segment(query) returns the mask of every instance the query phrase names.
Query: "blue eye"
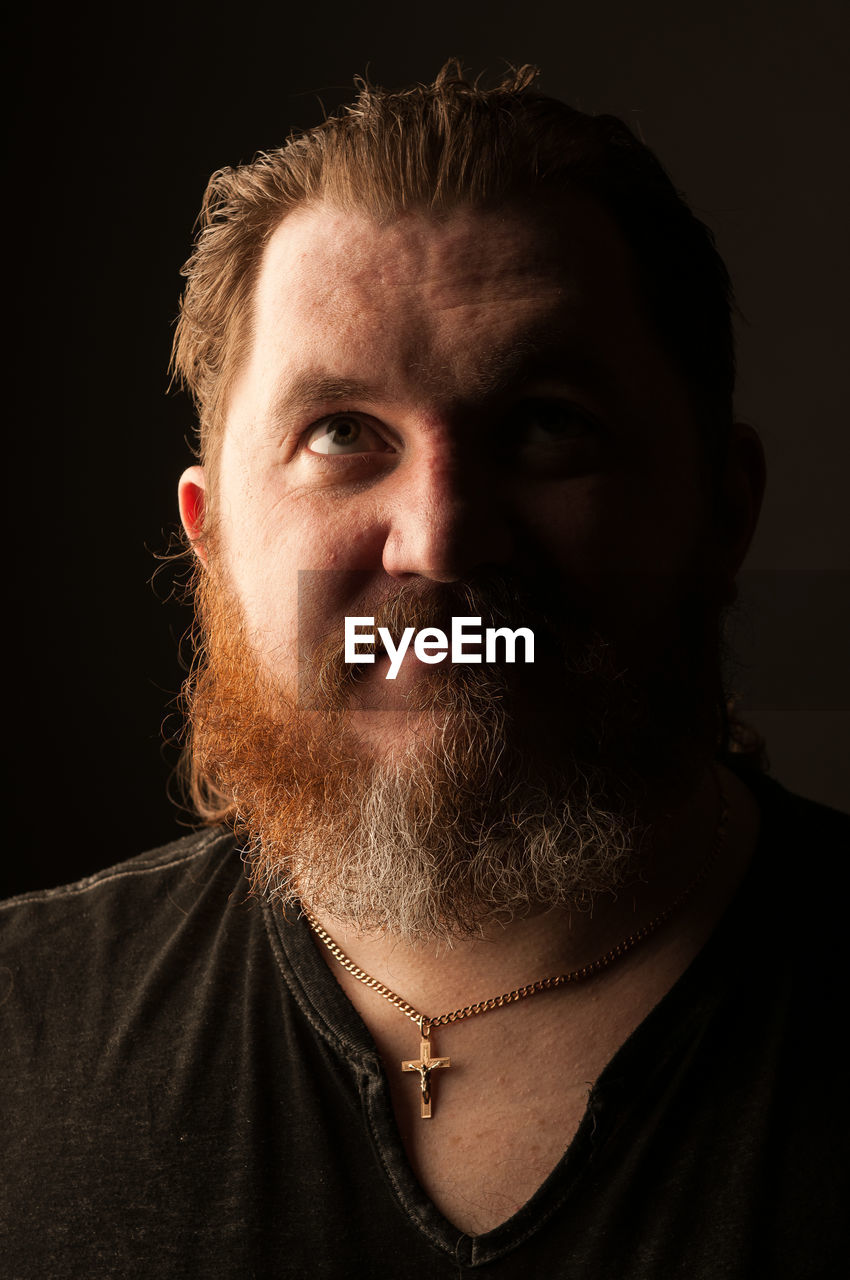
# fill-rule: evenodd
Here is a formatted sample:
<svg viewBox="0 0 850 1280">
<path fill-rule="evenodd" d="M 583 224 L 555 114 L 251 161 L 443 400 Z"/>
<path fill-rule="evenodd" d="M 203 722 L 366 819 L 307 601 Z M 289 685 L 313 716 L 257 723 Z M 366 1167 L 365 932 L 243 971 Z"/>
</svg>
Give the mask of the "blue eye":
<svg viewBox="0 0 850 1280">
<path fill-rule="evenodd" d="M 352 454 L 377 451 L 386 451 L 386 445 L 376 432 L 351 415 L 341 414 L 325 419 L 314 427 L 307 438 L 307 447 L 312 452 L 325 455 Z"/>
</svg>

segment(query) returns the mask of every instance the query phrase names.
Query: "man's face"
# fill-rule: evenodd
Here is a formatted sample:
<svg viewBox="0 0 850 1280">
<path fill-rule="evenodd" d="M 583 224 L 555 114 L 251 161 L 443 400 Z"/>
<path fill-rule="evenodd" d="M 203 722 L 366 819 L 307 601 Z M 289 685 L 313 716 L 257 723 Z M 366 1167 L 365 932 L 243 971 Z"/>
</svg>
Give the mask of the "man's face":
<svg viewBox="0 0 850 1280">
<path fill-rule="evenodd" d="M 334 633 L 342 640 L 344 616 L 375 613 L 369 603 L 393 594 L 401 584 L 464 581 L 484 569 L 547 580 L 554 599 L 565 594 L 636 617 L 646 614 L 688 562 L 705 512 L 699 484 L 699 442 L 687 391 L 647 324 L 627 251 L 605 213 L 577 198 L 543 210 L 455 211 L 442 221 L 414 213 L 384 225 L 322 205 L 298 210 L 281 224 L 268 245 L 256 291 L 253 350 L 232 394 L 212 502 L 227 571 L 262 663 L 292 695 L 296 691 L 298 654 Z M 392 687 L 380 662 L 362 672 L 373 707 L 422 673 L 411 653 Z M 360 717 L 360 730 L 377 745 L 388 742 L 391 713 Z M 298 608 L 299 573 L 305 571 L 301 615 Z"/>
<path fill-rule="evenodd" d="M 624 760 L 634 774 L 652 754 L 652 733 L 671 747 L 706 711 L 696 685 L 713 677 L 711 642 L 704 654 L 683 622 L 683 602 L 710 540 L 699 436 L 687 390 L 648 324 L 627 250 L 606 213 L 579 197 L 543 207 L 405 215 L 383 224 L 321 204 L 290 213 L 268 243 L 257 284 L 250 358 L 234 384 L 217 468 L 207 498 L 212 600 L 205 620 L 220 640 L 239 623 L 239 641 L 222 646 L 201 717 L 217 768 L 229 777 L 278 874 L 281 864 L 317 907 L 350 904 L 365 882 L 360 920 L 392 928 L 431 878 L 430 922 L 471 907 L 459 930 L 475 917 L 473 896 L 489 881 L 502 892 L 506 864 L 527 867 L 535 840 L 553 884 L 572 857 L 572 868 L 546 896 L 552 901 L 599 885 L 586 831 L 599 831 L 598 866 L 637 832 L 627 800 L 612 806 Z M 388 602 L 434 602 L 440 626 L 453 589 L 495 582 L 517 590 L 498 621 L 549 628 L 558 641 L 535 666 L 491 686 L 481 668 L 441 668 L 443 699 L 426 725 L 408 709 L 435 677 L 409 654 L 395 683 L 386 680 L 387 660 L 361 668 L 326 736 L 299 709 L 299 659 L 343 651 L 345 616 L 377 615 Z M 201 475 L 192 468 L 181 488 L 184 519 L 192 533 Z M 316 870 L 332 849 L 344 849 L 354 870 Z M 269 720 L 252 695 L 258 685 L 281 699 Z M 408 906 L 386 905 L 401 883 Z M 297 856 L 285 850 L 294 830 L 303 844 Z M 409 808 L 406 838 L 396 814 Z"/>
</svg>

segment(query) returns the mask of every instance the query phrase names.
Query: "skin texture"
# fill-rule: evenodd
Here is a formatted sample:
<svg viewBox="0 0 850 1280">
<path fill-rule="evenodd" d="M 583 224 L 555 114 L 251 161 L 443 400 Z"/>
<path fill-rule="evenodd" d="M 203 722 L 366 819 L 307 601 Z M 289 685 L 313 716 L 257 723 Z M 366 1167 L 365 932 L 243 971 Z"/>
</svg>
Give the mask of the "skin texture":
<svg viewBox="0 0 850 1280">
<path fill-rule="evenodd" d="M 578 196 L 549 207 L 454 211 L 439 219 L 415 211 L 383 224 L 321 204 L 290 213 L 269 241 L 256 289 L 253 348 L 233 386 L 217 476 L 192 466 L 180 481 L 183 524 L 203 561 L 205 523 L 242 611 L 252 648 L 265 673 L 291 696 L 296 690 L 298 642 L 314 645 L 342 632 L 344 616 L 408 583 L 456 582 L 492 566 L 520 576 L 534 572 L 602 618 L 627 619 L 636 644 L 653 645 L 672 583 L 699 562 L 729 594 L 755 526 L 764 479 L 761 449 L 749 428 L 735 427 L 716 509 L 710 500 L 692 397 L 646 320 L 628 251 L 605 213 Z M 528 1199 L 565 1150 L 585 1108 L 587 1085 L 684 969 L 711 932 L 748 864 L 758 819 L 747 789 L 722 770 L 730 811 L 729 839 L 699 894 L 656 939 L 566 998 L 554 993 L 447 1029 L 434 1052 L 452 1055 L 433 1122 L 420 1122 L 416 1092 L 397 1064 L 416 1053 L 417 1035 L 397 1012 L 337 967 L 332 970 L 372 1033 L 385 1061 L 401 1132 L 414 1170 L 433 1201 L 457 1225 L 475 1234 L 504 1221 Z M 706 760 L 706 770 L 656 833 L 641 885 L 584 917 L 553 909 L 444 951 L 361 935 L 316 908 L 321 921 L 358 964 L 431 1016 L 593 960 L 658 912 L 690 882 L 713 842 L 718 800 Z M 376 710 L 353 712 L 363 754 L 389 753 L 417 730 L 390 702 L 381 662 L 365 673 Z M 318 571 L 320 583 L 298 625 L 299 570 Z M 482 1090 L 479 1068 L 497 1059 L 504 1064 Z M 503 1054 L 504 1034 L 519 1035 L 523 1054 Z M 418 679 L 415 660 L 408 658 L 397 683 Z"/>
</svg>

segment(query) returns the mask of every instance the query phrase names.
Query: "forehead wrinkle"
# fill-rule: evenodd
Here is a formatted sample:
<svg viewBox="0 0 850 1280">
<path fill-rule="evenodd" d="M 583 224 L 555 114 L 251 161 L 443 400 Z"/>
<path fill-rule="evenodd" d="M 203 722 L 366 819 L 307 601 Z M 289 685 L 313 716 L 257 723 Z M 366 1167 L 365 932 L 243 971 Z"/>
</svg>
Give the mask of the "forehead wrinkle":
<svg viewBox="0 0 850 1280">
<path fill-rule="evenodd" d="M 466 362 L 463 350 L 454 361 L 451 353 L 438 364 L 421 355 L 412 367 L 417 383 L 437 397 L 445 397 L 448 391 L 451 399 L 460 403 L 472 400 L 487 401 L 541 378 L 563 379 L 581 388 L 596 391 L 610 387 L 617 377 L 615 371 L 601 353 L 571 324 L 559 326 L 549 322 L 543 322 L 488 349 L 485 358 L 474 366 Z"/>
<path fill-rule="evenodd" d="M 338 261 L 344 247 L 334 239 L 328 247 L 327 227 L 321 227 L 320 247 L 333 249 L 339 269 L 313 273 L 313 254 L 300 253 L 291 265 L 300 277 L 306 268 L 304 303 L 308 325 L 324 317 L 314 341 L 314 353 L 325 366 L 298 369 L 298 361 L 271 402 L 276 415 L 313 403 L 384 402 L 413 398 L 464 400 L 489 398 L 513 387 L 518 381 L 539 372 L 599 383 L 599 370 L 606 365 L 606 382 L 611 381 L 610 354 L 582 334 L 584 315 L 594 313 L 593 303 L 571 278 L 549 273 L 542 281 L 521 254 L 514 256 L 498 279 L 497 299 L 481 295 L 466 273 L 474 263 L 452 264 L 467 269 L 448 272 L 444 261 L 436 283 L 456 290 L 459 276 L 468 286 L 465 296 L 457 300 L 434 296 L 427 271 L 393 280 L 395 297 L 388 299 L 385 287 L 375 292 L 376 278 L 386 287 L 388 264 L 384 253 L 376 276 L 374 243 L 347 245 L 348 252 Z M 458 308 L 472 307 L 466 332 L 470 341 L 458 340 L 457 331 L 442 335 L 442 317 Z M 256 304 L 277 302 L 278 288 L 272 279 L 258 289 Z M 528 298 L 526 314 L 512 317 L 513 303 Z M 432 251 L 458 248 L 443 235 Z M 493 285 L 493 263 L 488 259 L 485 284 Z M 394 324 L 394 308 L 400 312 L 406 323 Z M 368 363 L 360 358 L 366 350 L 372 353 Z M 337 353 L 345 360 L 339 369 Z M 357 377 L 365 364 L 365 377 Z M 382 337 L 392 337 L 388 347 Z"/>
</svg>

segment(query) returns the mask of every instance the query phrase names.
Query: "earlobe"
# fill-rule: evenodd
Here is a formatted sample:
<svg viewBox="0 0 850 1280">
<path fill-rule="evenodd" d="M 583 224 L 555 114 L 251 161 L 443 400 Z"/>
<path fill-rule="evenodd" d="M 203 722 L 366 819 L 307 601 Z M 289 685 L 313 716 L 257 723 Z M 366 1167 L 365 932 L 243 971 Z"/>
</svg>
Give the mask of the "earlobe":
<svg viewBox="0 0 850 1280">
<path fill-rule="evenodd" d="M 204 565 L 207 561 L 207 549 L 203 540 L 204 524 L 206 509 L 206 490 L 204 468 L 196 465 L 189 468 L 181 476 L 178 487 L 178 501 L 181 520 L 185 531 L 195 553 Z"/>
</svg>

